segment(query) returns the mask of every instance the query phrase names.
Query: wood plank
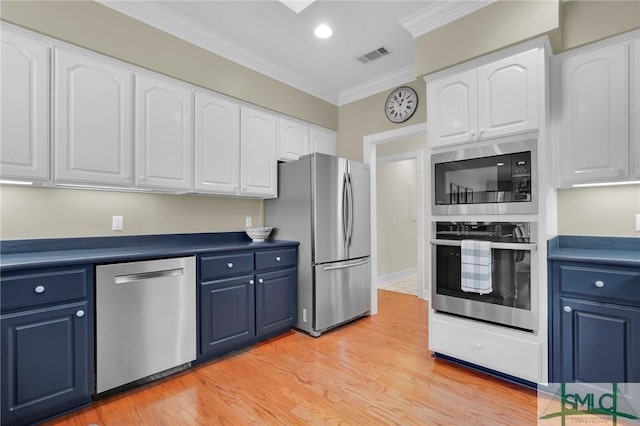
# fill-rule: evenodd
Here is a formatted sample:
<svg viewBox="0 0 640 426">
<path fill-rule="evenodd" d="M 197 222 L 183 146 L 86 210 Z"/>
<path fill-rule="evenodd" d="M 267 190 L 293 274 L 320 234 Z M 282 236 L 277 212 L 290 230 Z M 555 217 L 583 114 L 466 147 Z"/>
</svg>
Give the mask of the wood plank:
<svg viewBox="0 0 640 426">
<path fill-rule="evenodd" d="M 379 290 L 379 315 L 361 319 L 315 338 L 293 331 L 243 351 L 234 353 L 173 376 L 97 402 L 89 407 L 51 421 L 48 425 L 228 425 L 259 424 L 263 425 L 390 424 L 415 425 L 493 425 L 536 424 L 536 392 L 433 358 L 427 348 L 428 334 L 427 320 L 428 303 L 414 296 Z"/>
</svg>

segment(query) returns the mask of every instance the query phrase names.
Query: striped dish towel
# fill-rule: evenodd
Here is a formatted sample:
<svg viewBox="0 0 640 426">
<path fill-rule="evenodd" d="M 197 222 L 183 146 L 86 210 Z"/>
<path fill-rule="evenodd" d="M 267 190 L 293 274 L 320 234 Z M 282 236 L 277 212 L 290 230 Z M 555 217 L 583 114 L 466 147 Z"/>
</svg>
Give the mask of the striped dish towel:
<svg viewBox="0 0 640 426">
<path fill-rule="evenodd" d="M 492 267 L 490 241 L 461 240 L 461 289 L 466 292 L 471 292 L 481 294 L 487 294 L 492 292 Z"/>
</svg>

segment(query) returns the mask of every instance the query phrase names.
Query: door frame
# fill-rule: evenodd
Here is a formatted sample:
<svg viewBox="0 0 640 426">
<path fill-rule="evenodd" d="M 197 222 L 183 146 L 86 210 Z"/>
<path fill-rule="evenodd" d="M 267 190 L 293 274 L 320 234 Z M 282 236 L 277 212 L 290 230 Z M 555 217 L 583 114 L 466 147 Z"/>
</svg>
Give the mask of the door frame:
<svg viewBox="0 0 640 426">
<path fill-rule="evenodd" d="M 378 313 L 378 299 L 377 292 L 378 282 L 377 223 L 377 145 L 394 142 L 414 136 L 424 136 L 426 141 L 427 127 L 427 122 L 364 136 L 363 141 L 363 162 L 370 167 L 370 196 L 371 228 L 370 232 L 371 250 L 371 315 Z M 418 286 L 422 291 L 423 298 L 430 293 L 425 290 L 425 270 L 424 266 L 425 248 L 424 219 L 425 215 L 424 206 L 424 151 L 417 151 L 418 155 L 416 168 L 417 176 L 416 190 L 418 191 L 417 197 L 418 263 L 417 267 L 418 273 Z"/>
</svg>

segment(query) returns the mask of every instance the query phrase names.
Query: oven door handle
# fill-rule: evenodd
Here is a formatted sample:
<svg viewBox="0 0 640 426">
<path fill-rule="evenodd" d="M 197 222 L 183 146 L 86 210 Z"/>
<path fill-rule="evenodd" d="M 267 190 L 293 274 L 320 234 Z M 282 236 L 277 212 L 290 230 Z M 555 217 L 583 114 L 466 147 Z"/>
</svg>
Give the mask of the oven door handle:
<svg viewBox="0 0 640 426">
<path fill-rule="evenodd" d="M 495 242 L 491 242 L 491 248 L 494 249 L 520 250 L 533 251 L 537 251 L 537 244 L 533 243 L 511 243 Z M 451 240 L 435 239 L 430 241 L 432 245 L 453 246 L 461 246 L 461 240 Z"/>
</svg>

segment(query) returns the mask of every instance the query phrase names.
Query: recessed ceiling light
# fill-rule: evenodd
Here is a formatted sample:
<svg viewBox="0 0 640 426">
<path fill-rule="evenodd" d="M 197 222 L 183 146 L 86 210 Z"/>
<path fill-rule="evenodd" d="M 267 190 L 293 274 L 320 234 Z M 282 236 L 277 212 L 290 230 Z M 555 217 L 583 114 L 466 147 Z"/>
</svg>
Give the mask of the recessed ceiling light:
<svg viewBox="0 0 640 426">
<path fill-rule="evenodd" d="M 314 31 L 315 36 L 319 38 L 324 39 L 331 37 L 333 33 L 333 31 L 329 26 L 325 24 L 320 24 L 322 25 L 317 26 Z"/>
</svg>

